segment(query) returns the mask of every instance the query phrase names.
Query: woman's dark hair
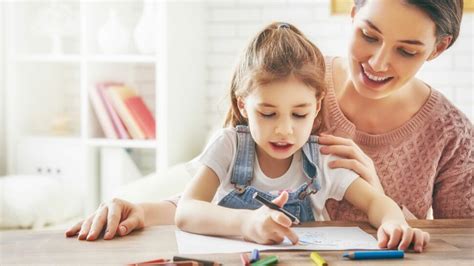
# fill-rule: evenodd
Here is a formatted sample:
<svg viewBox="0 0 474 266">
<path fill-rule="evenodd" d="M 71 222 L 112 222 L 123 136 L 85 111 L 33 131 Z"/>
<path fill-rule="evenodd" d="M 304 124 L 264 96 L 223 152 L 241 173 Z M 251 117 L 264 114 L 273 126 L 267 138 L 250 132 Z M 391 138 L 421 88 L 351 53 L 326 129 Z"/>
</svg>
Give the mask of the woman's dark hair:
<svg viewBox="0 0 474 266">
<path fill-rule="evenodd" d="M 428 15 L 435 24 L 436 26 L 436 37 L 438 42 L 442 38 L 448 36 L 452 36 L 452 39 L 448 47 L 449 48 L 456 40 L 459 34 L 461 21 L 463 13 L 463 0 L 402 0 L 405 2 L 418 8 Z M 357 10 L 361 8 L 365 4 L 366 0 L 354 0 L 354 3 Z"/>
</svg>

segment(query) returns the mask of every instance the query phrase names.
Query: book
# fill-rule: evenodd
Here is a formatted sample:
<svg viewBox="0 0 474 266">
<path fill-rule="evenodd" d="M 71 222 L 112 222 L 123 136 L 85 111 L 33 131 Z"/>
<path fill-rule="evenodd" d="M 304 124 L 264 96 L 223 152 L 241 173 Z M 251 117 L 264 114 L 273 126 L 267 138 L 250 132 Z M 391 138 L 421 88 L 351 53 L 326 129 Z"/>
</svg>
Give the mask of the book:
<svg viewBox="0 0 474 266">
<path fill-rule="evenodd" d="M 96 84 L 97 90 L 104 104 L 107 111 L 107 113 L 112 121 L 115 130 L 117 134 L 119 139 L 130 139 L 130 137 L 122 121 L 117 113 L 114 108 L 109 97 L 106 92 L 106 90 L 112 86 L 122 86 L 123 84 L 124 83 L 114 82 L 102 82 L 104 83 L 100 83 Z"/>
<path fill-rule="evenodd" d="M 91 86 L 89 89 L 89 97 L 91 101 L 92 106 L 96 114 L 99 123 L 106 138 L 114 139 L 118 139 L 118 134 L 108 113 L 101 97 L 95 87 Z"/>
<path fill-rule="evenodd" d="M 155 119 L 149 109 L 146 105 L 141 97 L 137 95 L 138 96 L 133 96 L 125 99 L 124 102 L 127 107 L 135 120 L 145 135 L 146 139 L 155 139 L 156 137 Z"/>
<path fill-rule="evenodd" d="M 138 139 L 142 140 L 146 138 L 144 133 L 133 116 L 130 111 L 125 104 L 125 100 L 128 98 L 133 97 L 137 95 L 135 91 L 130 88 L 126 86 L 111 86 L 106 90 L 106 94 L 110 99 L 115 110 L 123 122 L 130 135 L 133 139 Z"/>
</svg>

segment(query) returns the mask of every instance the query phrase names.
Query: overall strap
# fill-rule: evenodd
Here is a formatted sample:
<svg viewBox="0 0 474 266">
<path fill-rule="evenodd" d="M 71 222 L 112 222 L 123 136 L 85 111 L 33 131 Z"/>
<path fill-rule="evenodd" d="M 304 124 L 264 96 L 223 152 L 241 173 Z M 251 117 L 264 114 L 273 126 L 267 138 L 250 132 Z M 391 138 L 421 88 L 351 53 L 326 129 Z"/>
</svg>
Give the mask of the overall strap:
<svg viewBox="0 0 474 266">
<path fill-rule="evenodd" d="M 232 171 L 231 179 L 231 183 L 235 186 L 237 190 L 243 191 L 250 184 L 253 177 L 255 154 L 255 143 L 250 133 L 248 126 L 240 125 L 236 126 L 237 136 L 237 152 L 235 162 Z"/>
<path fill-rule="evenodd" d="M 310 189 L 309 194 L 317 192 L 320 188 L 320 182 L 318 177 L 321 173 L 318 166 L 319 164 L 319 146 L 317 136 L 311 135 L 309 139 L 302 149 L 303 153 L 303 169 L 306 176 L 309 180 L 308 185 L 308 189 Z"/>
</svg>

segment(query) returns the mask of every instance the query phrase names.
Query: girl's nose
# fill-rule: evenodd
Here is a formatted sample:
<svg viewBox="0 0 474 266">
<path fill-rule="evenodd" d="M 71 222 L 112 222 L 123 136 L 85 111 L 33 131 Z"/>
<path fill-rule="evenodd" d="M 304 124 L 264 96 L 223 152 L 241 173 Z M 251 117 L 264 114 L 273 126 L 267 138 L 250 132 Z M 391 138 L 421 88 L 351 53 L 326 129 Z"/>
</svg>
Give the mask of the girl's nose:
<svg viewBox="0 0 474 266">
<path fill-rule="evenodd" d="M 275 133 L 281 135 L 285 136 L 293 134 L 293 127 L 290 119 L 286 119 L 283 121 L 279 121 L 279 122 L 275 130 Z"/>
</svg>

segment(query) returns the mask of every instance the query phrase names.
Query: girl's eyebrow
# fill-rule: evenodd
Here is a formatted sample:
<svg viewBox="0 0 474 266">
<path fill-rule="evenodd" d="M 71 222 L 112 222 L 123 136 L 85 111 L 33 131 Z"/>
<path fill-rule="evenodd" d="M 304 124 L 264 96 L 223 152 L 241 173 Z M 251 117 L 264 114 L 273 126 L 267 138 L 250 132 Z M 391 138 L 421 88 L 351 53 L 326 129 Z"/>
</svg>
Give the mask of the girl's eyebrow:
<svg viewBox="0 0 474 266">
<path fill-rule="evenodd" d="M 426 45 L 422 42 L 418 40 L 402 40 L 398 41 L 400 42 L 413 45 L 418 45 L 422 46 Z M 366 19 L 363 21 L 371 28 L 381 34 L 382 34 L 381 30 L 375 26 L 372 22 Z"/>
<path fill-rule="evenodd" d="M 310 103 L 302 103 L 300 104 L 294 105 L 293 108 L 298 108 L 307 107 L 313 105 Z M 268 107 L 275 108 L 278 106 L 272 104 L 266 103 L 259 103 L 258 106 L 264 107 Z"/>
</svg>

